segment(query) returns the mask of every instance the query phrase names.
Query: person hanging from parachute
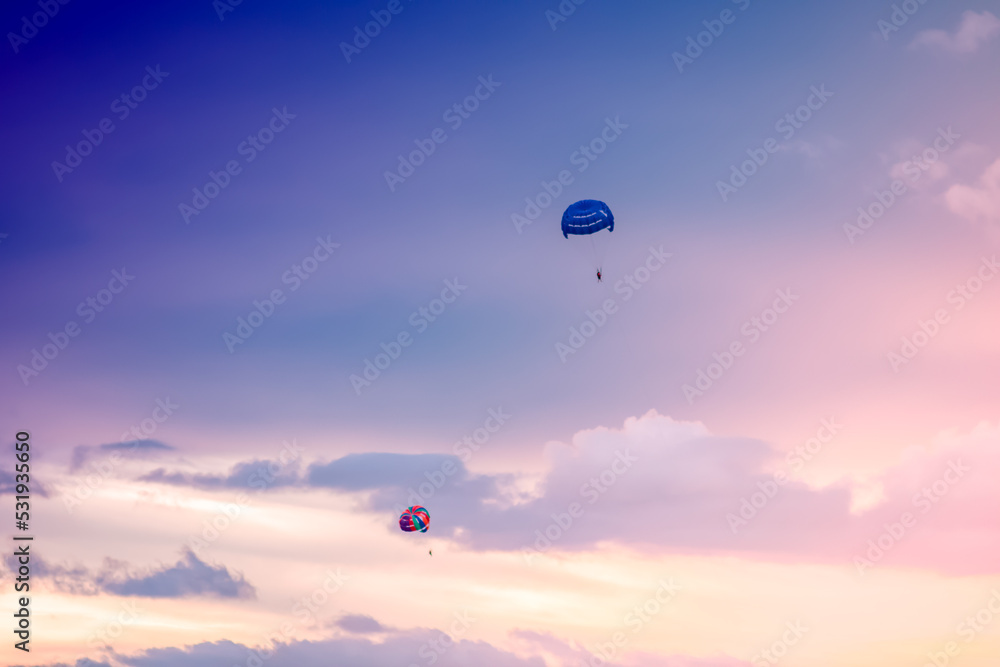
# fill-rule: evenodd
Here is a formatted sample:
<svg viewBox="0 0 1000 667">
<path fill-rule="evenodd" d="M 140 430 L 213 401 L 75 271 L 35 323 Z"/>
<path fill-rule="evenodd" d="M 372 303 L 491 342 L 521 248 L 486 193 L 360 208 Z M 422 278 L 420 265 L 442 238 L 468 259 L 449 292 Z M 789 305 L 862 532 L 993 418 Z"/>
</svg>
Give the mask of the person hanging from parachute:
<svg viewBox="0 0 1000 667">
<path fill-rule="evenodd" d="M 610 232 L 614 231 L 614 216 L 606 203 L 598 200 L 581 200 L 570 205 L 562 215 L 561 227 L 564 238 L 568 239 L 570 235 L 587 237 L 593 251 L 598 283 L 602 282 L 602 258 L 603 253 L 599 252 L 593 235 L 606 229 Z"/>
</svg>

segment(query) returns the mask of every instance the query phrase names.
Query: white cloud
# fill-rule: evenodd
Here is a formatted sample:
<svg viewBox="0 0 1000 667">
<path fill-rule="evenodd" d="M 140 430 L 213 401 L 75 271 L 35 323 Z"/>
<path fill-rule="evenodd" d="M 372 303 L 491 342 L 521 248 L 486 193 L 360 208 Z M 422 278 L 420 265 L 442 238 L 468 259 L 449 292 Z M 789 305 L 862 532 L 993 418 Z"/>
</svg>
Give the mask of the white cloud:
<svg viewBox="0 0 1000 667">
<path fill-rule="evenodd" d="M 924 46 L 941 48 L 947 51 L 959 53 L 971 53 L 977 50 L 991 38 L 1000 32 L 1000 19 L 987 10 L 980 13 L 969 10 L 963 13 L 961 22 L 956 32 L 952 34 L 947 31 L 938 29 L 926 30 L 919 33 L 911 44 L 912 48 Z"/>
<path fill-rule="evenodd" d="M 1000 158 L 986 169 L 976 186 L 962 185 L 954 185 L 945 194 L 946 200 L 951 211 L 956 214 L 973 222 L 984 221 L 1000 221 Z"/>
</svg>

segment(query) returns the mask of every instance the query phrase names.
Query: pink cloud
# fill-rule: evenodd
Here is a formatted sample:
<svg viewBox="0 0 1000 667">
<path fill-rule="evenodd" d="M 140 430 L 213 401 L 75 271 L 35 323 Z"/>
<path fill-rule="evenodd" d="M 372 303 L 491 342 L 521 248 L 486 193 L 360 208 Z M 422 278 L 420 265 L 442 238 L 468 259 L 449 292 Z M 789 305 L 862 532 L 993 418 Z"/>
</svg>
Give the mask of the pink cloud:
<svg viewBox="0 0 1000 667">
<path fill-rule="evenodd" d="M 912 452 L 908 459 L 873 478 L 882 489 L 882 501 L 862 513 L 852 513 L 853 480 L 845 480 L 817 489 L 792 480 L 778 484 L 772 470 L 787 472 L 800 466 L 800 453 L 781 454 L 759 440 L 712 436 L 701 424 L 679 422 L 653 412 L 626 421 L 622 429 L 596 429 L 577 434 L 571 446 L 553 445 L 552 467 L 541 488 L 542 495 L 525 505 L 483 512 L 465 526 L 461 539 L 474 548 L 529 548 L 527 554 L 584 549 L 603 541 L 647 551 L 682 553 L 734 553 L 779 562 L 855 563 L 857 557 L 868 559 L 873 566 L 901 565 L 962 574 L 997 572 L 997 564 L 989 556 L 1000 547 L 1000 531 L 988 508 L 1000 506 L 1000 495 L 988 471 L 1000 468 L 1000 428 L 984 426 L 943 446 Z M 583 512 L 567 526 L 571 503 L 577 503 Z M 870 541 L 889 547 L 869 553 Z M 627 470 L 623 460 L 634 460 Z"/>
<path fill-rule="evenodd" d="M 451 539 L 471 550 L 519 551 L 528 563 L 561 552 L 583 551 L 605 543 L 651 553 L 728 554 L 774 562 L 798 562 L 857 565 L 860 558 L 871 566 L 902 565 L 959 574 L 996 573 L 1000 565 L 992 556 L 1000 547 L 1000 529 L 989 509 L 1000 506 L 1000 492 L 989 472 L 1000 468 L 1000 427 L 984 427 L 928 450 L 914 450 L 906 460 L 861 482 L 846 478 L 822 487 L 812 487 L 794 477 L 826 448 L 834 448 L 843 426 L 828 417 L 814 438 L 792 452 L 782 453 L 759 439 L 715 436 L 701 423 L 677 421 L 652 411 L 626 420 L 621 428 L 597 428 L 577 433 L 570 443 L 548 444 L 549 470 L 528 498 L 514 497 L 502 490 L 515 475 L 472 475 L 457 457 L 395 454 L 351 455 L 352 467 L 366 473 L 364 488 L 335 487 L 335 491 L 361 494 L 365 509 L 386 513 L 386 531 L 396 531 L 394 509 L 412 500 L 430 508 L 434 535 Z M 881 488 L 880 497 L 861 511 L 853 503 L 857 489 Z M 313 480 L 313 490 L 327 489 L 330 480 Z M 323 470 L 340 470 L 342 459 L 323 466 Z"/>
<path fill-rule="evenodd" d="M 946 193 L 946 200 L 952 212 L 973 222 L 981 221 L 1000 221 L 1000 159 L 991 164 L 981 177 L 977 186 L 959 185 L 952 186 Z"/>
</svg>

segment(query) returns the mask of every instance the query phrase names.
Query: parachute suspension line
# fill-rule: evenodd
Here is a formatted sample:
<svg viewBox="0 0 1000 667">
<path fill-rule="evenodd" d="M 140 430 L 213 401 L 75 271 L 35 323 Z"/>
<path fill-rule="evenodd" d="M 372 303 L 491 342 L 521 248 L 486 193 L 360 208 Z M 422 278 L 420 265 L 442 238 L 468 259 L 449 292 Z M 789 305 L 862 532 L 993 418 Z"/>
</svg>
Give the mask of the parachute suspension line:
<svg viewBox="0 0 1000 667">
<path fill-rule="evenodd" d="M 599 271 L 602 269 L 602 261 L 601 252 L 595 239 L 595 235 L 589 235 L 587 236 L 592 252 L 595 269 Z"/>
</svg>

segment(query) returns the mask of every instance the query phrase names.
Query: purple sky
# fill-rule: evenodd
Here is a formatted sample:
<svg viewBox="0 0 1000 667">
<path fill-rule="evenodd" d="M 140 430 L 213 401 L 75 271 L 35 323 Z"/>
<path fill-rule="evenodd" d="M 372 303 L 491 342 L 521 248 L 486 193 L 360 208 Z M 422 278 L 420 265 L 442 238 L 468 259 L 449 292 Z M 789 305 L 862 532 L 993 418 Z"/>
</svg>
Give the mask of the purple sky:
<svg viewBox="0 0 1000 667">
<path fill-rule="evenodd" d="M 3 9 L 0 229 L 0 428 L 33 436 L 33 528 L 47 544 L 37 570 L 38 664 L 164 665 L 237 663 L 294 613 L 290 607 L 341 566 L 354 578 L 282 641 L 269 665 L 312 665 L 333 654 L 352 664 L 446 664 L 578 666 L 622 626 L 622 616 L 669 575 L 685 581 L 688 593 L 617 657 L 623 664 L 716 667 L 754 664 L 801 610 L 815 626 L 796 658 L 801 664 L 910 665 L 943 646 L 961 618 L 997 580 L 991 471 L 996 469 L 1000 218 L 999 8 L 996 2 L 828 4 L 723 0 L 711 6 L 645 2 L 370 3 L 56 3 L 16 1 Z M 562 210 L 580 198 L 607 201 L 617 225 L 590 240 L 559 233 Z M 858 572 L 856 556 L 909 511 L 920 527 L 870 575 Z M 95 621 L 139 598 L 144 619 L 114 642 L 87 643 Z M 428 535 L 403 535 L 394 526 L 398 511 L 434 479 L 445 481 L 420 499 L 433 516 Z M 191 546 L 202 525 L 232 505 L 241 509 L 233 528 L 200 550 Z M 908 620 L 845 621 L 881 607 L 902 615 L 912 599 L 935 600 L 939 611 Z M 728 518 L 776 478 L 788 479 L 744 529 Z M 576 501 L 584 512 L 549 548 L 531 546 Z M 995 627 L 964 651 L 969 665 L 998 647 Z M 449 619 L 471 609 L 483 619 L 459 633 Z M 738 629 L 719 637 L 712 623 L 723 608 Z M 446 652 L 426 648 L 443 631 L 458 642 Z M 3 467 L 0 488 L 10 494 L 15 478 Z M 948 495 L 919 496 L 942 479 Z M 12 648 L 4 664 L 29 664 Z"/>
</svg>

